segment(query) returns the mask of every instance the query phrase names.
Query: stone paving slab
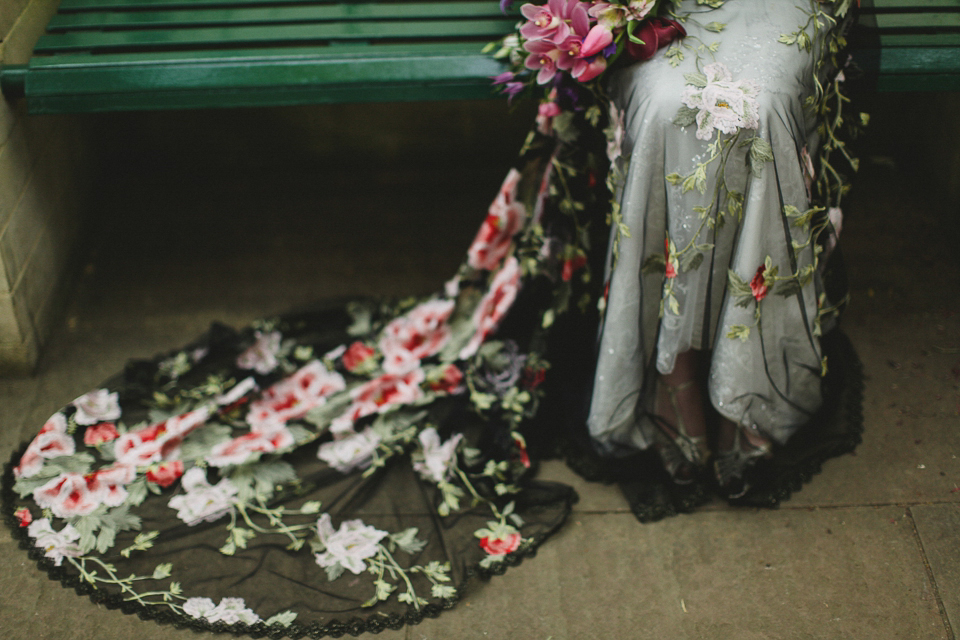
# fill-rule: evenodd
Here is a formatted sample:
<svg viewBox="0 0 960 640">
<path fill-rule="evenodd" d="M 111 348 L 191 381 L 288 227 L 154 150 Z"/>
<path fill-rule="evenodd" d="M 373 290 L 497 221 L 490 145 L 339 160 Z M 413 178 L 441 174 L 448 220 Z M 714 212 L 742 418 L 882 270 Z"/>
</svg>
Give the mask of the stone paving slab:
<svg viewBox="0 0 960 640">
<path fill-rule="evenodd" d="M 865 427 L 864 440 L 854 454 L 827 462 L 822 473 L 793 497 L 791 505 L 831 505 L 939 502 L 960 502 L 960 393 L 960 357 L 955 350 L 960 344 L 960 314 L 936 314 L 930 313 L 863 318 L 845 327 L 864 364 L 866 383 L 864 409 Z"/>
<path fill-rule="evenodd" d="M 956 505 L 930 505 L 911 508 L 921 543 L 947 616 L 954 633 L 960 632 L 960 555 L 958 549 L 960 526 L 960 508 Z"/>
<path fill-rule="evenodd" d="M 483 586 L 451 613 L 411 628 L 411 640 L 454 638 L 522 638 L 583 639 L 656 638 L 747 639 L 866 638 L 903 639 L 948 637 L 909 521 L 902 507 L 782 510 L 773 512 L 724 510 L 674 518 L 651 525 L 639 525 L 629 514 L 576 514 L 566 530 L 540 550 L 538 556 Z"/>
</svg>

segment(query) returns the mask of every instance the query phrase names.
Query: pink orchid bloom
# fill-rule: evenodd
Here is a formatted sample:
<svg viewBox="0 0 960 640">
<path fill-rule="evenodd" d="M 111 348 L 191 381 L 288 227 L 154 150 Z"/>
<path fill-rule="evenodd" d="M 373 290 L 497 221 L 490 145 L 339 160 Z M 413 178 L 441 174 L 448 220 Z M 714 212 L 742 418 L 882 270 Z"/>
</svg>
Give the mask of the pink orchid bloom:
<svg viewBox="0 0 960 640">
<path fill-rule="evenodd" d="M 569 27 L 566 22 L 563 14 L 566 4 L 565 0 L 549 0 L 548 5 L 525 4 L 521 6 L 521 14 L 529 21 L 520 28 L 521 36 L 528 40 L 564 40 L 569 34 Z"/>
<path fill-rule="evenodd" d="M 579 57 L 584 58 L 595 55 L 607 47 L 613 40 L 613 33 L 609 28 L 601 24 L 597 24 L 592 28 L 584 39 L 580 49 Z"/>
<path fill-rule="evenodd" d="M 551 81 L 557 72 L 557 60 L 560 56 L 560 52 L 554 44 L 540 40 L 526 41 L 523 46 L 530 54 L 525 61 L 526 68 L 537 71 L 537 83 L 543 85 Z"/>
<path fill-rule="evenodd" d="M 579 60 L 585 63 L 582 67 L 575 68 L 573 75 L 579 82 L 584 83 L 589 81 L 595 78 L 605 71 L 607 67 L 607 61 L 602 55 L 598 55 L 590 61 Z"/>
</svg>

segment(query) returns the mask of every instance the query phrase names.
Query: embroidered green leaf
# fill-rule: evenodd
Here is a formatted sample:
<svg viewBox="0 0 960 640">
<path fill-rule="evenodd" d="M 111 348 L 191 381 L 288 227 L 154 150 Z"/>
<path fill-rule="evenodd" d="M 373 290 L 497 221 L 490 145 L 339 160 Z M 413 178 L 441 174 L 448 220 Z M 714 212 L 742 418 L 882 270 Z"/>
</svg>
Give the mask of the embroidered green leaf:
<svg viewBox="0 0 960 640">
<path fill-rule="evenodd" d="M 153 542 L 159 534 L 159 531 L 153 531 L 149 532 L 140 532 L 135 538 L 132 545 L 120 551 L 122 556 L 126 558 L 129 557 L 132 552 L 144 550 L 151 548 L 153 546 Z"/>
<path fill-rule="evenodd" d="M 683 178 L 680 174 L 676 173 L 672 173 L 667 175 L 666 176 L 666 180 L 672 185 L 676 186 L 682 183 Z"/>
<path fill-rule="evenodd" d="M 699 268 L 703 261 L 704 257 L 704 253 L 689 251 L 681 256 L 681 267 L 683 272 L 693 271 Z"/>
<path fill-rule="evenodd" d="M 759 176 L 762 172 L 763 165 L 767 162 L 773 161 L 774 158 L 771 146 L 765 139 L 758 136 L 752 139 L 749 156 L 751 169 Z"/>
<path fill-rule="evenodd" d="M 152 575 L 153 580 L 159 580 L 164 579 L 170 576 L 172 572 L 172 563 L 164 563 L 157 566 Z"/>
<path fill-rule="evenodd" d="M 243 502 L 248 502 L 256 498 L 266 501 L 272 497 L 277 486 L 296 480 L 296 473 L 291 465 L 284 461 L 262 462 L 254 464 L 247 464 L 237 467 L 229 476 L 230 481 L 238 488 L 237 499 Z"/>
<path fill-rule="evenodd" d="M 673 120 L 673 124 L 682 127 L 690 126 L 696 123 L 696 117 L 700 110 L 683 105 L 679 107 L 679 108 Z"/>
<path fill-rule="evenodd" d="M 707 23 L 704 27 L 707 31 L 718 33 L 724 31 L 722 30 L 726 27 L 726 23 L 714 22 Z"/>
<path fill-rule="evenodd" d="M 797 34 L 781 34 L 779 38 L 778 37 L 778 42 L 789 45 L 795 44 L 797 41 Z"/>
<path fill-rule="evenodd" d="M 703 73 L 697 72 L 691 72 L 683 74 L 688 84 L 692 85 L 698 88 L 704 88 L 708 85 L 707 77 Z"/>
<path fill-rule="evenodd" d="M 800 283 L 795 279 L 791 278 L 791 279 L 779 282 L 775 290 L 775 294 L 785 297 L 793 296 L 801 292 L 801 288 Z"/>
<path fill-rule="evenodd" d="M 389 542 L 408 554 L 415 554 L 422 550 L 425 546 L 426 542 L 417 538 L 418 528 L 412 527 L 400 532 L 389 535 Z"/>
<path fill-rule="evenodd" d="M 431 588 L 431 595 L 435 598 L 447 599 L 456 597 L 457 591 L 455 587 L 447 585 L 434 584 Z"/>
<path fill-rule="evenodd" d="M 728 269 L 728 283 L 731 289 L 731 293 L 735 296 L 749 295 L 753 296 L 749 286 L 736 272 L 731 269 Z"/>
<path fill-rule="evenodd" d="M 741 325 L 732 325 L 730 330 L 727 334 L 727 337 L 731 339 L 740 339 L 743 343 L 749 338 L 750 332 L 750 327 L 745 325 Z"/>
<path fill-rule="evenodd" d="M 296 619 L 298 614 L 288 610 L 279 613 L 271 617 L 265 621 L 265 625 L 277 625 L 285 627 L 289 627 Z"/>
</svg>

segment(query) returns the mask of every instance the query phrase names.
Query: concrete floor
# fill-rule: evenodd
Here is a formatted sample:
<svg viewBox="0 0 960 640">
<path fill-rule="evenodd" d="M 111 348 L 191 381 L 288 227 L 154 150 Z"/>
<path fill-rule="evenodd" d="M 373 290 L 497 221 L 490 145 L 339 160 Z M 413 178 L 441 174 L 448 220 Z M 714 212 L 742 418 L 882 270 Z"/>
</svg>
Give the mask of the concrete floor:
<svg viewBox="0 0 960 640">
<path fill-rule="evenodd" d="M 820 476 L 777 511 L 734 509 L 715 501 L 694 514 L 646 525 L 636 523 L 616 487 L 585 483 L 557 462 L 545 465 L 543 475 L 572 483 L 582 497 L 568 526 L 533 559 L 488 583 L 479 584 L 455 610 L 411 628 L 380 635 L 389 639 L 760 638 L 955 638 L 960 624 L 960 292 L 959 209 L 941 188 L 919 182 L 908 157 L 883 145 L 884 128 L 897 126 L 896 108 L 874 116 L 874 138 L 865 149 L 857 189 L 847 205 L 843 236 L 854 301 L 842 323 L 864 361 L 867 378 L 864 442 L 855 453 L 829 462 Z M 432 291 L 453 271 L 511 159 L 509 151 L 497 162 L 475 162 L 484 146 L 456 146 L 430 160 L 395 155 L 383 163 L 354 158 L 338 166 L 275 159 L 253 164 L 203 150 L 218 143 L 214 133 L 200 133 L 195 146 L 176 159 L 120 151 L 105 165 L 102 197 L 90 221 L 89 253 L 78 292 L 35 377 L 0 380 L 0 455 L 4 459 L 54 411 L 116 371 L 131 357 L 145 357 L 189 341 L 215 319 L 240 326 L 254 318 L 328 296 Z M 199 636 L 102 609 L 45 579 L 5 533 L 0 536 L 0 637 L 8 639 L 185 639 Z M 522 133 L 515 128 L 494 144 L 510 149 Z"/>
</svg>

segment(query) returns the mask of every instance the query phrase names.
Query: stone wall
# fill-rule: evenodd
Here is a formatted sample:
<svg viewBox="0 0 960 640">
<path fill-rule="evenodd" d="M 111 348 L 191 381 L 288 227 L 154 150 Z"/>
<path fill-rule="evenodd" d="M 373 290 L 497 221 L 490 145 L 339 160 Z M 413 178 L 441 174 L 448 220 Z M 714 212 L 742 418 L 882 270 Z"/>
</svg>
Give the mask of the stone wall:
<svg viewBox="0 0 960 640">
<path fill-rule="evenodd" d="M 49 335 L 66 296 L 64 292 L 71 283 L 87 179 L 82 168 L 89 165 L 82 160 L 91 148 L 85 142 L 83 118 L 26 116 L 22 100 L 12 103 L 0 99 L 0 375 L 25 374 L 33 370 L 41 348 Z M 0 0 L 0 60 L 4 64 L 24 63 L 58 3 L 54 0 Z"/>
</svg>

